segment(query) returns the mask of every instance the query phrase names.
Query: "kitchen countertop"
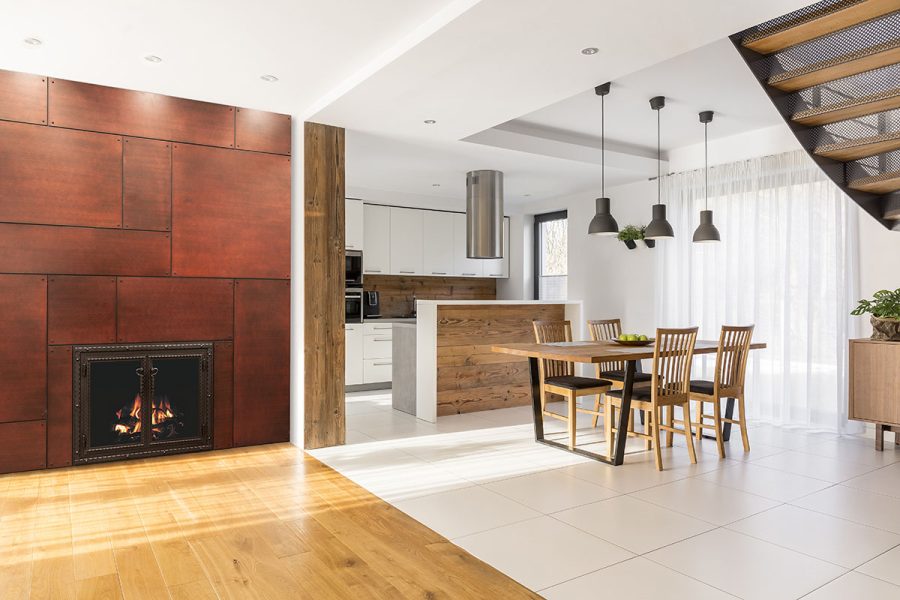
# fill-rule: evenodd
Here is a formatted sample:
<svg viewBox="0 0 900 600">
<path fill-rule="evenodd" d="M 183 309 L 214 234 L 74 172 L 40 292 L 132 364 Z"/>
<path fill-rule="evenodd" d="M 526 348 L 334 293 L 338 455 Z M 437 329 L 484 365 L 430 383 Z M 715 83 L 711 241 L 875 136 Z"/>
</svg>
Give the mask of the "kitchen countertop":
<svg viewBox="0 0 900 600">
<path fill-rule="evenodd" d="M 387 323 L 416 323 L 416 318 L 376 318 L 364 319 L 364 323 L 376 323 L 380 322 Z"/>
</svg>

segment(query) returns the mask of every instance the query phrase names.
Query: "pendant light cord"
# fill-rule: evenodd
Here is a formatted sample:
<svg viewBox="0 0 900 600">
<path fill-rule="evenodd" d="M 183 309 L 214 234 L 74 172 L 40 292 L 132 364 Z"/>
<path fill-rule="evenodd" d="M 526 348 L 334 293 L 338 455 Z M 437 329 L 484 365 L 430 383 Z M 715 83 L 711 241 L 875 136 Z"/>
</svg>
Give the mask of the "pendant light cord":
<svg viewBox="0 0 900 600">
<path fill-rule="evenodd" d="M 601 197 L 606 197 L 605 194 L 605 95 L 601 95 L 601 100 Z"/>
<path fill-rule="evenodd" d="M 708 210 L 708 121 L 704 125 L 704 151 L 705 167 L 705 210 Z"/>
<path fill-rule="evenodd" d="M 656 109 L 658 120 L 658 124 L 657 131 L 658 129 L 657 150 L 657 159 L 658 173 L 657 177 L 658 185 L 658 204 L 661 204 L 661 144 L 660 140 L 661 136 L 660 113 L 660 109 Z"/>
</svg>

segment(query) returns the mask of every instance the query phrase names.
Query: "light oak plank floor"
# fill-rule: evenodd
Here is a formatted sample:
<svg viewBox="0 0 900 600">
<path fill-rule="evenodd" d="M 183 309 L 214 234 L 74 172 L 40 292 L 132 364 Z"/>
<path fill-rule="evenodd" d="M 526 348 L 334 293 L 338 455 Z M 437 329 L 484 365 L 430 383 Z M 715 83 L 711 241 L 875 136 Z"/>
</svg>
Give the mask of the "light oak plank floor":
<svg viewBox="0 0 900 600">
<path fill-rule="evenodd" d="M 540 598 L 520 585 L 292 445 L 282 444 L 240 449 L 0 476 L 0 599 L 36 598 L 71 599 L 141 599 L 420 598 Z"/>
</svg>

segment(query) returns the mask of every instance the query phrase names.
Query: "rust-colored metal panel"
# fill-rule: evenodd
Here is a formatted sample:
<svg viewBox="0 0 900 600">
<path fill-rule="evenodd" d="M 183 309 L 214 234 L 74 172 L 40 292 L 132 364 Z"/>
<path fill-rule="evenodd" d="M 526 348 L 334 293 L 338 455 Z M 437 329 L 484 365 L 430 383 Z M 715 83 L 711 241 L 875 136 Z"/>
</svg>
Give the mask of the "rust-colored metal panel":
<svg viewBox="0 0 900 600">
<path fill-rule="evenodd" d="M 248 150 L 287 155 L 291 154 L 291 117 L 287 115 L 243 108 L 237 108 L 235 126 L 236 148 L 243 150 Z"/>
<path fill-rule="evenodd" d="M 42 420 L 8 423 L 0 423 L 0 473 L 7 473 L 42 469 L 46 467 L 46 447 L 47 437 L 46 422 Z"/>
<path fill-rule="evenodd" d="M 48 286 L 48 343 L 60 345 L 65 344 L 115 343 L 116 329 L 116 277 L 49 276 Z"/>
<path fill-rule="evenodd" d="M 14 275 L 0 275 L 0 422 L 36 420 L 46 418 L 46 339 L 47 295 L 46 278 L 42 276 Z"/>
<path fill-rule="evenodd" d="M 158 278 L 118 278 L 118 342 L 184 341 L 206 341 L 231 339 L 233 335 L 233 284 L 231 280 L 213 279 Z"/>
<path fill-rule="evenodd" d="M 0 120 L 5 120 L 39 124 L 46 124 L 47 112 L 47 78 L 39 75 L 0 70 Z"/>
<path fill-rule="evenodd" d="M 102 86 L 51 78 L 49 85 L 49 117 L 51 126 L 114 133 L 131 136 L 226 147 L 234 147 L 234 107 L 149 93 Z"/>
<path fill-rule="evenodd" d="M 233 406 L 234 388 L 233 367 L 234 351 L 232 342 L 216 342 L 214 348 L 214 449 L 233 448 Z"/>
<path fill-rule="evenodd" d="M 188 276 L 285 279 L 290 277 L 290 159 L 282 156 L 176 144 L 173 149 L 173 202 L 172 231 L 173 275 Z"/>
<path fill-rule="evenodd" d="M 170 230 L 171 206 L 171 144 L 167 142 L 137 138 L 125 138 L 124 143 L 124 155 L 123 162 L 124 176 L 123 199 L 123 226 L 127 229 L 135 229 L 165 231 Z"/>
<path fill-rule="evenodd" d="M 47 402 L 48 406 L 47 427 L 48 431 L 47 440 L 47 467 L 60 467 L 72 465 L 72 403 L 73 399 L 72 388 L 72 349 L 68 346 L 56 346 L 48 348 L 48 389 Z"/>
<path fill-rule="evenodd" d="M 56 129 L 35 125 L 0 121 L 0 221 L 7 222 L 113 227 L 121 227 L 122 169 L 122 142 L 120 137 L 89 132 Z"/>
<path fill-rule="evenodd" d="M 235 282 L 234 401 L 234 445 L 239 446 L 288 441 L 290 436 L 290 395 L 289 384 L 290 360 L 290 281 L 242 280 Z"/>
<path fill-rule="evenodd" d="M 0 273 L 43 273 L 97 275 L 118 275 L 145 276 L 168 275 L 170 267 L 170 242 L 168 233 L 73 227 L 65 227 L 0 223 Z"/>
</svg>

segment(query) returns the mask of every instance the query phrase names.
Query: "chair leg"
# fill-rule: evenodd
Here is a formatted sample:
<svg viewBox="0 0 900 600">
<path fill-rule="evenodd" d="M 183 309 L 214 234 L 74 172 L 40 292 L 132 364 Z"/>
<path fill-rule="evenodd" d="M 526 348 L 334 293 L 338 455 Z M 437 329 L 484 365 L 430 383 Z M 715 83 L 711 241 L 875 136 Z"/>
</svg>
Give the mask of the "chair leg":
<svg viewBox="0 0 900 600">
<path fill-rule="evenodd" d="M 599 394 L 595 397 L 594 408 L 594 413 L 599 412 L 600 408 L 601 400 L 601 395 Z M 599 420 L 599 415 L 595 414 L 592 420 L 592 428 L 596 428 Z"/>
<path fill-rule="evenodd" d="M 649 414 L 652 415 L 649 420 L 651 432 L 651 441 L 655 454 L 655 461 L 658 472 L 663 470 L 660 443 L 660 436 L 659 423 L 661 423 L 661 415 L 659 407 L 654 406 Z"/>
<path fill-rule="evenodd" d="M 750 452 L 750 447 L 747 429 L 747 420 L 745 410 L 744 398 L 742 394 L 738 398 L 738 407 L 740 415 L 740 428 L 744 451 L 746 452 Z"/>
<path fill-rule="evenodd" d="M 699 442 L 702 438 L 702 434 L 704 421 L 704 402 L 701 400 L 697 400 L 697 419 L 696 423 L 697 427 L 696 433 L 696 437 Z"/>
<path fill-rule="evenodd" d="M 645 423 L 643 429 L 643 433 L 648 434 L 652 433 L 650 425 L 650 412 L 644 411 L 640 411 L 645 417 Z M 650 451 L 653 447 L 650 439 L 645 438 L 644 441 L 645 450 Z"/>
<path fill-rule="evenodd" d="M 541 402 L 541 406 L 542 412 L 546 410 L 546 398 L 547 394 L 542 384 L 541 383 L 540 390 Z"/>
<path fill-rule="evenodd" d="M 615 417 L 615 409 L 609 397 L 604 396 L 604 421 L 605 437 L 607 444 L 607 457 L 613 457 L 613 451 L 612 428 Z"/>
<path fill-rule="evenodd" d="M 575 448 L 576 432 L 576 397 L 574 393 L 570 393 L 568 396 L 568 418 L 569 448 L 571 450 Z"/>
<path fill-rule="evenodd" d="M 720 401 L 717 397 L 713 404 L 714 412 L 715 435 L 718 452 L 720 459 L 725 459 L 725 452 L 723 440 L 723 427 L 724 423 L 722 422 Z"/>
<path fill-rule="evenodd" d="M 666 420 L 666 424 L 670 427 L 674 427 L 674 409 L 675 407 L 671 405 L 667 407 L 666 413 L 667 415 Z M 672 447 L 674 442 L 674 433 L 671 431 L 666 431 L 666 447 Z"/>
<path fill-rule="evenodd" d="M 693 436 L 691 430 L 690 420 L 686 418 L 685 421 L 685 437 L 686 439 L 689 457 L 692 464 L 696 464 L 697 462 Z M 690 408 L 690 402 L 688 401 L 682 405 L 683 409 L 684 410 L 689 412 Z M 669 409 L 674 411 L 674 405 Z"/>
</svg>

